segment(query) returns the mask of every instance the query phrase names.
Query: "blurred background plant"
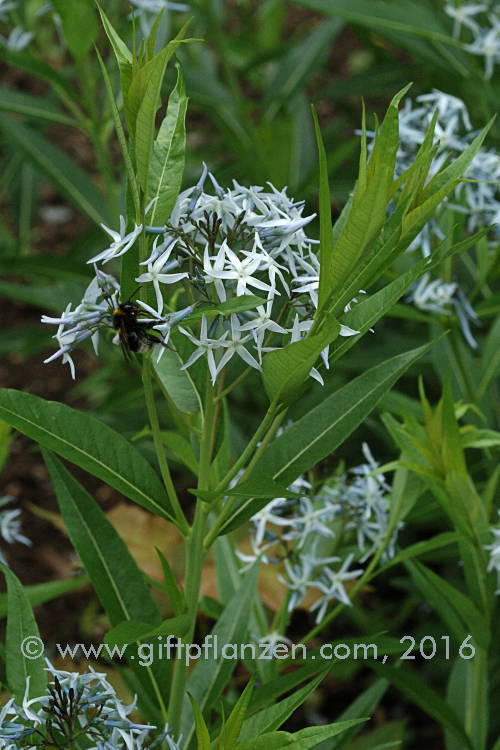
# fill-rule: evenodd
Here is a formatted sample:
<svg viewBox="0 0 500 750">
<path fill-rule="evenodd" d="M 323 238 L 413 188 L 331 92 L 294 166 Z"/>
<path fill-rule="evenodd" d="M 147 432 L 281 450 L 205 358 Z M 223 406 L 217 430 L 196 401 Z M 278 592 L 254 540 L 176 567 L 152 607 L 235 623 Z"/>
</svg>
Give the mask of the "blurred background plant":
<svg viewBox="0 0 500 750">
<path fill-rule="evenodd" d="M 195 184 L 205 161 L 222 186 L 271 184 L 306 202 L 305 215 L 317 212 L 318 167 L 310 101 L 316 105 L 325 144 L 334 215 L 338 215 L 348 200 L 357 172 L 362 97 L 370 130 L 396 90 L 411 80 L 415 82 L 400 115 L 402 146 L 397 160 L 401 173 L 421 142 L 435 106 L 438 110 L 437 159 L 456 156 L 497 109 L 500 93 L 500 17 L 495 0 L 476 5 L 436 0 L 302 0 L 292 3 L 281 0 L 197 0 L 186 4 L 154 0 L 103 0 L 102 6 L 121 35 L 130 40 L 131 14 L 135 15 L 137 48 L 162 9 L 156 41 L 158 50 L 192 17 L 190 35 L 205 40 L 178 50 L 189 99 L 184 187 Z M 101 222 L 111 227 L 123 204 L 123 163 L 113 133 L 112 116 L 93 45 L 106 49 L 94 4 L 80 0 L 4 0 L 0 5 L 3 87 L 0 92 L 2 164 L 0 174 L 0 293 L 3 297 L 0 332 L 0 383 L 83 406 L 132 439 L 148 458 L 153 455 L 151 435 L 142 422 L 142 387 L 122 360 L 118 347 L 103 347 L 98 369 L 88 346 L 75 354 L 80 378 L 75 386 L 57 362 L 42 370 L 41 359 L 51 353 L 51 342 L 39 323 L 40 312 L 59 314 L 68 301 L 78 304 L 91 278 L 85 262 L 102 248 Z M 462 420 L 468 472 L 477 494 L 489 501 L 493 523 L 498 478 L 496 433 L 500 428 L 500 346 L 499 233 L 494 229 L 466 252 L 449 258 L 418 283 L 364 339 L 364 346 L 338 362 L 324 387 L 314 385 L 290 412 L 297 420 L 343 384 L 380 361 L 449 330 L 429 355 L 407 374 L 343 446 L 341 455 L 325 460 L 305 482 L 331 493 L 331 506 L 354 497 L 368 460 L 390 473 L 396 444 L 404 453 L 404 431 L 415 434 L 425 428 L 416 374 L 422 374 L 430 401 L 439 402 L 447 374 L 457 417 Z M 443 241 L 451 246 L 468 234 L 496 221 L 500 213 L 500 124 L 497 120 L 469 170 L 468 179 L 415 241 L 413 253 L 424 256 Z M 388 573 L 386 596 L 368 591 L 361 604 L 346 610 L 328 634 L 334 639 L 347 628 L 390 630 L 421 635 L 448 632 L 450 614 L 441 619 L 420 602 L 429 585 L 425 572 L 413 570 L 413 578 Z M 5 466 L 0 493 L 36 503 L 41 488 L 45 532 L 56 524 L 43 476 L 32 472 L 32 455 L 22 457 L 14 444 L 11 463 Z M 405 545 L 450 528 L 437 499 L 447 471 L 437 467 L 435 492 L 425 488 L 405 519 Z M 239 455 L 266 401 L 252 375 L 231 393 L 235 418 L 231 436 L 231 453 Z M 381 730 L 358 749 L 398 738 L 403 734 L 401 706 L 393 696 L 386 704 Z M 426 550 L 425 565 L 438 565 L 441 577 L 456 583 L 460 575 L 450 545 Z M 369 679 L 357 664 L 339 666 L 328 689 L 356 697 L 355 678 Z M 291 621 L 297 639 L 313 627 L 321 599 L 306 599 Z M 412 713 L 408 748 L 427 740 L 441 742 L 426 718 L 423 730 Z M 424 679 L 442 688 L 448 677 L 448 665 L 443 659 L 426 662 Z M 176 455 L 175 440 L 164 432 L 179 487 L 187 486 L 190 474 Z M 438 429 L 428 425 L 430 443 L 419 458 L 405 459 L 413 473 L 435 452 Z M 300 515 L 308 517 L 307 492 L 299 502 L 295 525 L 281 532 L 306 535 Z M 497 571 L 496 528 L 480 542 L 491 546 L 488 570 Z M 266 578 L 268 604 L 285 593 L 276 576 Z M 404 254 L 385 275 L 395 279 L 409 267 L 411 257 Z M 377 523 L 386 522 L 385 486 L 379 482 Z M 96 605 L 84 601 L 78 629 L 93 619 Z M 309 704 L 309 716 L 327 711 L 325 698 Z M 172 65 L 164 80 L 165 95 L 174 88 L 176 73 Z M 329 522 L 343 514 L 327 505 L 324 516 Z M 207 588 L 205 606 L 213 614 L 213 589 Z M 464 675 L 457 667 L 449 692 L 454 691 Z M 242 539 L 243 555 L 254 554 L 249 539 Z M 176 414 L 164 412 L 162 419 L 174 428 Z M 318 236 L 318 224 L 308 225 L 308 236 Z M 378 533 L 364 517 L 366 535 Z M 233 364 L 235 378 L 245 366 Z M 374 456 L 360 449 L 365 440 Z M 117 500 L 103 494 L 110 507 Z M 304 611 L 318 602 L 311 616 Z"/>
</svg>

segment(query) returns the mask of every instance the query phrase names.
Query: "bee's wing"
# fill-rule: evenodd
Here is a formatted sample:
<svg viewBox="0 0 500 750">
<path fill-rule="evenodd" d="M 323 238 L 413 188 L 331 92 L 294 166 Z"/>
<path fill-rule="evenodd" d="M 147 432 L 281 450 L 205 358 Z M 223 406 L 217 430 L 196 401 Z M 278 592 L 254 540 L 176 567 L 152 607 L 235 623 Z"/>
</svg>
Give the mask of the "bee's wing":
<svg viewBox="0 0 500 750">
<path fill-rule="evenodd" d="M 120 344 L 123 354 L 126 360 L 131 361 L 132 357 L 128 344 L 126 334 L 121 326 L 118 331 Z"/>
</svg>

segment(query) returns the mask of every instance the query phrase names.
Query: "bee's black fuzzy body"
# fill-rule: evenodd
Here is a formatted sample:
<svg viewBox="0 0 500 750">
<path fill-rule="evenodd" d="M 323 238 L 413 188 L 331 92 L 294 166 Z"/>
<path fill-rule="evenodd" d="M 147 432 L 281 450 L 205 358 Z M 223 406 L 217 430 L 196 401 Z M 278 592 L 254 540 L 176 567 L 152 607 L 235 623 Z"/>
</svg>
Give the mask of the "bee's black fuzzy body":
<svg viewBox="0 0 500 750">
<path fill-rule="evenodd" d="M 151 323 L 143 322 L 138 317 L 141 310 L 138 305 L 133 302 L 125 302 L 119 304 L 113 312 L 112 320 L 114 329 L 118 332 L 123 351 L 128 358 L 131 352 L 142 353 L 149 351 L 155 343 L 162 343 L 160 339 L 148 332 L 151 327 Z"/>
</svg>

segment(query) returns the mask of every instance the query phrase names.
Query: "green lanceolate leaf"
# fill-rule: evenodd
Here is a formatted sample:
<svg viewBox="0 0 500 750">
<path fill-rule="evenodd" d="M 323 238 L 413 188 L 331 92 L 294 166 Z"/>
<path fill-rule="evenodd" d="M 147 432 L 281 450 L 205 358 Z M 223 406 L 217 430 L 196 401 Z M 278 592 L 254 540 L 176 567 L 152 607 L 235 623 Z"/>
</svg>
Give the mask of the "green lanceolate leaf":
<svg viewBox="0 0 500 750">
<path fill-rule="evenodd" d="M 470 633 L 478 644 L 485 649 L 489 647 L 490 636 L 488 624 L 484 616 L 469 598 L 456 588 L 418 561 L 412 561 L 408 560 L 405 564 L 409 571 L 416 585 L 424 597 L 438 613 L 449 628 L 454 632 L 459 643 Z"/>
<path fill-rule="evenodd" d="M 89 577 L 86 575 L 80 575 L 74 578 L 57 581 L 50 581 L 45 583 L 26 586 L 24 588 L 25 593 L 29 602 L 32 607 L 40 605 L 51 601 L 67 593 L 84 586 L 89 583 Z M 5 617 L 8 609 L 7 602 L 7 594 L 0 594 L 0 618 Z"/>
<path fill-rule="evenodd" d="M 148 510 L 173 520 L 169 501 L 159 477 L 147 461 L 122 435 L 98 420 L 58 402 L 47 401 L 34 395 L 11 389 L 0 389 L 0 417 L 19 431 L 36 441 L 42 446 L 55 452 L 106 482 L 129 498 Z"/>
<path fill-rule="evenodd" d="M 277 703 L 256 713 L 245 720 L 243 724 L 239 738 L 241 741 L 249 739 L 277 729 L 291 716 L 293 712 L 301 706 L 307 698 L 318 686 L 323 679 L 326 672 L 324 671 L 314 679 L 288 697 Z"/>
<path fill-rule="evenodd" d="M 241 579 L 240 585 L 225 607 L 224 611 L 211 633 L 213 642 L 218 644 L 218 654 L 211 653 L 209 658 L 198 660 L 188 679 L 187 691 L 196 702 L 202 712 L 208 711 L 213 704 L 218 700 L 237 663 L 236 659 L 223 659 L 220 650 L 223 644 L 241 644 L 246 640 L 249 621 L 248 613 L 252 606 L 252 601 L 255 594 L 258 572 L 258 565 L 254 565 Z M 191 707 L 185 700 L 182 713 L 181 728 L 186 748 L 190 748 L 194 733 L 193 717 Z"/>
<path fill-rule="evenodd" d="M 297 399 L 301 392 L 311 370 L 323 349 L 331 343 L 338 335 L 340 331 L 340 325 L 332 315 L 324 315 L 316 333 L 309 334 L 306 338 L 288 345 L 281 349 L 267 353 L 263 359 L 262 373 L 265 390 L 272 405 L 271 410 L 277 410 L 282 406 L 289 405 Z"/>
<path fill-rule="evenodd" d="M 150 164 L 153 147 L 156 113 L 160 104 L 160 92 L 167 64 L 181 43 L 188 40 L 183 40 L 189 21 L 179 32 L 175 39 L 170 42 L 166 47 L 151 60 L 142 65 L 133 75 L 128 94 L 125 110 L 126 119 L 130 137 L 134 146 L 138 181 L 144 191 L 147 190 Z"/>
<path fill-rule="evenodd" d="M 214 750 L 227 750 L 236 746 L 245 717 L 254 687 L 255 677 L 252 677 L 235 705 L 228 718 L 224 723 L 214 746 Z"/>
<path fill-rule="evenodd" d="M 155 358 L 152 363 L 156 374 L 162 386 L 168 394 L 176 408 L 181 412 L 186 413 L 195 413 L 201 411 L 201 399 L 189 371 L 181 369 L 183 363 L 177 350 L 166 349 L 158 362 Z"/>
<path fill-rule="evenodd" d="M 397 356 L 372 368 L 335 392 L 286 430 L 268 446 L 266 452 L 256 465 L 250 479 L 262 472 L 281 484 L 287 486 L 338 447 L 375 407 L 380 398 L 389 390 L 403 373 L 430 349 L 432 343 Z M 266 503 L 252 499 L 244 499 L 238 503 L 222 529 L 223 534 L 236 528 L 258 511 Z"/>
<path fill-rule="evenodd" d="M 333 249 L 328 277 L 331 281 L 326 305 L 331 304 L 340 290 L 345 286 L 365 250 L 379 233 L 386 220 L 386 209 L 389 202 L 397 151 L 399 144 L 399 126 L 398 103 L 409 88 L 409 85 L 393 98 L 375 139 L 374 146 L 367 167 L 363 165 L 360 170 L 361 179 L 358 183 L 349 213 Z"/>
<path fill-rule="evenodd" d="M 96 50 L 101 70 L 103 75 L 114 123 L 127 174 L 128 185 L 134 206 L 136 218 L 139 222 L 140 214 L 140 202 L 139 191 L 123 127 L 119 112 L 116 104 L 110 79 L 100 53 Z"/>
<path fill-rule="evenodd" d="M 163 572 L 165 588 L 168 594 L 173 612 L 176 617 L 181 615 L 186 610 L 186 603 L 184 593 L 182 589 L 178 587 L 177 583 L 169 563 L 161 551 L 156 546 L 155 548 L 161 563 Z"/>
<path fill-rule="evenodd" d="M 211 746 L 208 728 L 199 707 L 190 694 L 188 694 L 192 707 L 195 723 L 197 746 L 197 750 L 210 750 Z"/>
<path fill-rule="evenodd" d="M 30 680 L 28 695 L 33 698 L 44 694 L 47 681 L 43 658 L 44 652 L 43 644 L 40 639 L 38 627 L 26 593 L 20 581 L 6 565 L 0 563 L 0 569 L 6 579 L 8 600 L 7 609 L 6 648 L 6 673 L 8 686 L 18 704 L 22 704 L 27 686 L 27 678 Z M 38 658 L 32 658 L 37 654 Z"/>
<path fill-rule="evenodd" d="M 262 298 L 255 295 L 245 294 L 221 303 L 207 304 L 201 304 L 184 320 L 184 324 L 200 320 L 204 316 L 208 318 L 213 318 L 219 315 L 227 316 L 233 313 L 239 313 L 254 309 L 261 305 L 264 306 L 266 301 Z"/>
<path fill-rule="evenodd" d="M 412 670 L 394 667 L 387 664 L 382 664 L 374 660 L 366 661 L 367 666 L 376 671 L 379 676 L 390 681 L 392 685 L 399 689 L 402 693 L 445 728 L 460 738 L 463 743 L 464 748 L 472 748 L 470 739 L 466 734 L 462 723 L 460 719 L 441 697 L 438 693 L 431 688 Z"/>
<path fill-rule="evenodd" d="M 149 623 L 151 627 L 162 624 L 160 615 L 142 574 L 123 541 L 96 502 L 61 463 L 49 451 L 44 451 L 44 458 L 54 486 L 62 517 L 72 543 L 88 572 L 97 595 L 113 627 L 126 620 L 140 620 Z M 131 667 L 136 669 L 137 675 L 150 694 L 162 704 L 161 691 L 167 690 L 170 664 L 155 664 L 151 667 L 142 667 L 131 659 Z"/>
<path fill-rule="evenodd" d="M 257 738 L 248 740 L 237 745 L 235 750 L 308 750 L 317 746 L 321 743 L 340 734 L 353 726 L 366 722 L 369 718 L 360 718 L 326 725 L 309 727 L 292 734 L 287 732 L 272 732 L 264 734 Z"/>
<path fill-rule="evenodd" d="M 416 4 L 410 0 L 398 0 L 397 4 L 383 0 L 374 1 L 370 0 L 298 0 L 299 3 L 320 12 L 339 17 L 351 23 L 366 26 L 371 30 L 376 29 L 382 32 L 387 31 L 418 36 L 437 42 L 454 45 L 458 44 L 441 25 L 438 14 L 429 8 L 420 4 Z"/>
<path fill-rule="evenodd" d="M 54 486 L 62 517 L 70 538 L 88 573 L 98 596 L 109 617 L 111 623 L 114 627 L 125 620 L 133 619 L 148 622 L 150 626 L 159 625 L 161 621 L 157 608 L 141 573 L 125 544 L 103 512 L 91 496 L 50 452 L 44 450 L 44 458 Z"/>
<path fill-rule="evenodd" d="M 161 125 L 154 144 L 148 179 L 147 202 L 156 199 L 148 216 L 149 223 L 153 225 L 163 225 L 168 221 L 181 187 L 185 158 L 186 131 L 185 126 L 185 119 L 188 101 L 181 69 L 177 63 L 178 76 L 176 85 L 169 98 L 166 115 Z"/>
<path fill-rule="evenodd" d="M 97 223 L 107 222 L 108 210 L 94 183 L 78 164 L 36 132 L 7 117 L 2 117 L 0 121 L 0 127 L 8 138 L 11 145 L 24 153 L 35 165 L 43 177 L 49 181 L 80 210 L 86 214 L 91 220 Z"/>
<path fill-rule="evenodd" d="M 0 110 L 17 113 L 26 117 L 31 117 L 37 120 L 46 120 L 72 126 L 77 125 L 77 121 L 73 118 L 62 112 L 53 102 L 45 98 L 7 89 L 0 90 Z"/>
<path fill-rule="evenodd" d="M 425 273 L 429 272 L 440 264 L 447 258 L 458 253 L 464 252 L 488 232 L 488 229 L 483 229 L 475 235 L 449 247 L 449 242 L 446 238 L 436 249 L 430 258 L 425 258 L 419 261 L 410 269 L 372 295 L 365 297 L 360 297 L 358 302 L 352 306 L 350 310 L 340 317 L 339 322 L 355 330 L 361 331 L 359 336 L 339 337 L 331 345 L 329 356 L 330 361 L 336 361 L 342 356 L 385 315 L 389 312 L 408 289 L 416 281 Z M 358 288 L 363 286 L 362 281 Z"/>
<path fill-rule="evenodd" d="M 73 57 L 78 61 L 83 60 L 89 53 L 92 48 L 95 39 L 97 35 L 97 24 L 95 12 L 95 6 L 93 0 L 54 0 L 54 7 L 62 21 L 62 30 L 68 48 Z"/>
<path fill-rule="evenodd" d="M 112 46 L 118 65 L 120 73 L 120 84 L 125 108 L 126 109 L 128 93 L 132 77 L 132 54 L 126 45 L 114 29 L 103 10 L 98 5 L 98 8 L 106 34 Z"/>
<path fill-rule="evenodd" d="M 328 168 L 326 154 L 316 112 L 312 107 L 319 159 L 319 202 L 320 224 L 320 271 L 318 301 L 318 308 L 321 309 L 326 299 L 332 282 L 331 273 L 332 239 L 332 224 L 330 191 L 328 177 Z"/>
</svg>

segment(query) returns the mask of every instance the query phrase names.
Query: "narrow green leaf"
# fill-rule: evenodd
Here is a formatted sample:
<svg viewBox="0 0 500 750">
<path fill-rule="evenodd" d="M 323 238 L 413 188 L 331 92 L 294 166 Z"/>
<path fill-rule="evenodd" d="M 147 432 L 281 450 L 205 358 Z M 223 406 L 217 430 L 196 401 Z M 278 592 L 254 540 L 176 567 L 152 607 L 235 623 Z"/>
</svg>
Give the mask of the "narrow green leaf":
<svg viewBox="0 0 500 750">
<path fill-rule="evenodd" d="M 182 28 L 174 39 L 159 53 L 151 60 L 143 65 L 132 77 L 125 111 L 128 128 L 135 150 L 138 181 L 144 191 L 147 190 L 151 156 L 153 148 L 155 125 L 155 118 L 160 102 L 160 92 L 167 64 L 183 41 L 190 41 L 183 39 L 190 21 L 188 21 Z"/>
<path fill-rule="evenodd" d="M 408 560 L 405 564 L 411 575 L 414 582 L 424 597 L 437 612 L 449 628 L 454 632 L 458 642 L 462 642 L 469 632 L 478 644 L 484 648 L 488 648 L 490 637 L 489 628 L 484 616 L 467 596 L 417 560 L 415 561 Z"/>
<path fill-rule="evenodd" d="M 320 268 L 318 310 L 322 308 L 328 294 L 332 280 L 331 276 L 332 246 L 332 224 L 330 191 L 328 177 L 328 168 L 326 154 L 316 111 L 312 105 L 312 111 L 314 122 L 319 160 L 319 205 L 320 227 Z"/>
<path fill-rule="evenodd" d="M 202 319 L 202 317 L 212 318 L 221 315 L 226 316 L 235 313 L 245 312 L 265 305 L 265 300 L 255 295 L 248 294 L 244 294 L 222 303 L 201 305 L 196 308 L 184 321 L 184 323 L 194 322 Z"/>
<path fill-rule="evenodd" d="M 154 628 L 152 628 L 151 623 L 134 620 L 126 620 L 113 627 L 105 636 L 104 641 L 110 645 L 122 645 L 132 642 L 143 642 L 148 641 L 159 636 L 165 637 L 171 635 L 181 639 L 187 632 L 190 625 L 190 617 L 186 614 L 175 617 L 166 619 Z"/>
<path fill-rule="evenodd" d="M 103 61 L 97 48 L 96 51 L 104 80 L 115 127 L 126 170 L 128 183 L 134 205 L 136 219 L 139 220 L 140 216 L 140 202 L 139 191 L 122 123 L 115 99 L 110 79 Z"/>
<path fill-rule="evenodd" d="M 457 544 L 459 540 L 458 535 L 454 532 L 444 532 L 435 536 L 428 540 L 410 545 L 400 552 L 378 570 L 377 575 L 400 563 L 415 557 L 420 557 L 428 553 L 442 548 L 451 544 Z"/>
<path fill-rule="evenodd" d="M 195 722 L 196 736 L 198 746 L 197 750 L 210 750 L 211 747 L 209 731 L 199 707 L 193 697 L 188 693 L 192 708 Z"/>
<path fill-rule="evenodd" d="M 68 48 L 75 60 L 80 61 L 87 56 L 92 48 L 95 39 L 97 35 L 97 24 L 93 0 L 53 0 L 54 7 L 62 21 L 62 30 Z"/>
<path fill-rule="evenodd" d="M 161 562 L 164 578 L 165 588 L 169 596 L 170 601 L 175 617 L 180 615 L 186 610 L 186 603 L 183 590 L 179 588 L 169 563 L 161 551 L 156 546 L 155 549 Z"/>
<path fill-rule="evenodd" d="M 28 677 L 30 681 L 28 696 L 33 698 L 44 694 L 47 682 L 46 673 L 44 667 L 44 649 L 34 615 L 26 593 L 21 583 L 14 573 L 4 564 L 0 562 L 0 569 L 6 579 L 8 603 L 7 609 L 6 648 L 6 673 L 8 686 L 18 704 L 22 705 Z M 34 655 L 28 659 L 24 654 Z M 37 658 L 33 658 L 37 654 Z"/>
<path fill-rule="evenodd" d="M 181 68 L 177 62 L 178 77 L 176 85 L 169 98 L 166 115 L 160 127 L 153 149 L 148 179 L 147 200 L 156 199 L 150 211 L 149 222 L 153 225 L 163 225 L 168 221 L 181 187 L 184 168 L 186 136 L 185 121 L 188 100 Z"/>
<path fill-rule="evenodd" d="M 173 431 L 161 431 L 162 440 L 165 446 L 173 453 L 175 457 L 185 465 L 193 474 L 198 475 L 198 461 L 196 457 L 191 443 L 185 438 L 177 432 Z"/>
<path fill-rule="evenodd" d="M 472 745 L 470 739 L 466 734 L 462 723 L 459 718 L 435 690 L 431 688 L 412 670 L 393 667 L 387 664 L 383 665 L 375 660 L 371 660 L 365 663 L 380 676 L 388 680 L 409 699 L 440 724 L 460 738 L 466 748 L 472 750 Z"/>
<path fill-rule="evenodd" d="M 86 575 L 80 575 L 74 578 L 57 581 L 50 581 L 45 583 L 26 586 L 24 588 L 25 593 L 30 604 L 33 607 L 49 602 L 65 594 L 89 584 L 89 577 Z M 6 617 L 8 608 L 7 601 L 7 594 L 0 594 L 0 618 Z"/>
<path fill-rule="evenodd" d="M 20 50 L 10 50 L 4 49 L 2 52 L 2 59 L 7 65 L 18 68 L 33 75 L 35 78 L 39 78 L 50 84 L 56 93 L 63 93 L 77 103 L 79 95 L 70 82 L 63 74 L 45 62 L 34 55 L 28 49 Z"/>
<path fill-rule="evenodd" d="M 431 344 L 396 357 L 371 369 L 335 393 L 297 422 L 272 443 L 265 455 L 255 468 L 255 472 L 273 471 L 271 461 L 275 467 L 273 477 L 286 485 L 310 468 L 340 445 L 345 439 L 372 410 L 384 393 L 388 391 L 405 370 L 430 348 Z M 222 534 L 237 527 L 261 508 L 263 502 L 240 501 L 224 527 Z"/>
<path fill-rule="evenodd" d="M 327 346 L 337 337 L 340 331 L 340 325 L 332 315 L 324 315 L 320 322 L 318 331 L 297 342 L 291 343 L 279 350 L 269 352 L 263 357 L 262 374 L 265 389 L 275 411 L 283 405 L 289 405 L 295 401 L 303 390 L 304 383 L 321 352 Z"/>
<path fill-rule="evenodd" d="M 246 641 L 249 621 L 248 613 L 251 608 L 256 588 L 258 573 L 258 565 L 254 565 L 241 580 L 240 586 L 227 604 L 221 617 L 211 632 L 214 642 L 216 637 L 220 649 L 223 644 L 240 644 Z M 209 710 L 221 694 L 237 663 L 236 659 L 223 659 L 220 650 L 216 657 L 212 652 L 211 658 L 198 660 L 188 679 L 187 690 L 192 696 L 203 713 Z M 185 701 L 182 712 L 181 729 L 186 749 L 190 746 L 194 732 L 192 708 Z"/>
<path fill-rule="evenodd" d="M 320 674 L 306 685 L 293 693 L 293 694 L 279 702 L 251 716 L 244 721 L 239 738 L 242 741 L 256 737 L 268 732 L 278 729 L 292 714 L 297 709 L 304 703 L 307 698 L 318 686 L 329 669 Z"/>
<path fill-rule="evenodd" d="M 45 461 L 54 486 L 62 517 L 72 543 L 90 576 L 97 595 L 113 627 L 125 620 L 147 621 L 152 626 L 162 624 L 160 615 L 142 574 L 123 541 L 96 502 L 59 461 L 48 451 L 43 451 Z M 156 696 L 156 701 L 161 705 L 167 695 L 171 665 L 168 661 L 146 666 L 139 665 L 135 659 L 129 663 L 151 696 Z"/>
<path fill-rule="evenodd" d="M 340 17 L 351 23 L 367 27 L 371 30 L 376 29 L 381 32 L 388 31 L 417 36 L 448 45 L 458 46 L 458 40 L 454 40 L 439 20 L 439 14 L 433 12 L 431 8 L 420 4 L 416 4 L 410 0 L 398 0 L 397 4 L 380 0 L 375 1 L 371 0 L 296 0 L 300 4 L 326 14 Z"/>
<path fill-rule="evenodd" d="M 221 732 L 214 746 L 214 750 L 228 750 L 236 745 L 243 723 L 253 691 L 255 681 L 255 677 L 253 676 L 243 691 L 230 714 L 227 720 L 223 725 Z"/>
<path fill-rule="evenodd" d="M 8 117 L 2 117 L 0 121 L 0 126 L 9 140 L 12 146 L 22 151 L 35 165 L 43 177 L 49 181 L 80 210 L 86 214 L 91 220 L 99 224 L 107 221 L 108 210 L 94 183 L 78 164 L 36 132 L 13 120 Z"/>
<path fill-rule="evenodd" d="M 201 399 L 191 374 L 189 370 L 182 370 L 183 361 L 176 345 L 175 349 L 166 349 L 158 363 L 155 357 L 152 362 L 154 370 L 162 387 L 165 389 L 176 408 L 181 412 L 186 413 L 195 413 L 201 411 Z"/>
<path fill-rule="evenodd" d="M 104 29 L 113 49 L 118 65 L 120 73 L 120 82 L 125 110 L 127 105 L 128 93 L 132 77 L 132 54 L 126 45 L 115 30 L 101 7 L 98 4 L 98 8 Z"/>
<path fill-rule="evenodd" d="M 19 431 L 104 481 L 146 509 L 172 520 L 172 514 L 169 501 L 159 477 L 147 461 L 122 435 L 98 420 L 58 402 L 47 401 L 37 396 L 12 389 L 0 389 L 0 417 Z"/>
<path fill-rule="evenodd" d="M 4 88 L 0 92 L 0 109 L 9 112 L 13 112 L 27 117 L 31 117 L 37 120 L 46 120 L 72 126 L 78 125 L 76 120 L 61 111 L 54 103 L 48 99 Z"/>
<path fill-rule="evenodd" d="M 369 718 L 361 718 L 325 725 L 308 727 L 295 733 L 281 732 L 273 732 L 264 734 L 257 738 L 248 740 L 236 746 L 236 750 L 285 750 L 308 750 L 315 747 L 320 743 L 325 741 L 340 734 L 353 726 L 366 722 Z"/>
<path fill-rule="evenodd" d="M 110 619 L 112 625 L 116 626 L 124 620 L 140 620 L 148 622 L 150 626 L 160 624 L 161 620 L 157 608 L 145 583 L 143 577 L 125 544 L 103 512 L 87 492 L 49 451 L 42 451 L 55 489 L 63 520 L 71 540 L 90 576 L 97 594 Z"/>
<path fill-rule="evenodd" d="M 382 395 L 389 390 L 402 374 L 431 348 L 434 342 L 395 357 L 370 369 L 328 397 L 320 404 L 286 430 L 268 446 L 265 454 L 256 465 L 251 475 L 257 475 L 261 472 L 272 475 L 273 480 L 287 486 L 298 477 L 336 449 L 375 407 Z M 262 508 L 264 503 L 250 499 L 241 501 L 236 507 L 223 528 L 222 533 L 226 533 L 240 525 Z"/>
</svg>

